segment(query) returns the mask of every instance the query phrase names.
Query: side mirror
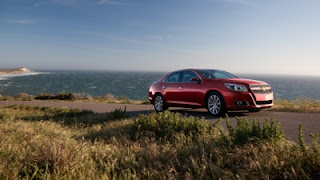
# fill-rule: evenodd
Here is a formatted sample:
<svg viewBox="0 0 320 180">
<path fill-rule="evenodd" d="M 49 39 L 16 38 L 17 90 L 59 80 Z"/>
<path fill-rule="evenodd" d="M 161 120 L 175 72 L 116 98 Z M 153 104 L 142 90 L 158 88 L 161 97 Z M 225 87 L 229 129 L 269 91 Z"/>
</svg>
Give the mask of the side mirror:
<svg viewBox="0 0 320 180">
<path fill-rule="evenodd" d="M 202 81 L 198 78 L 196 77 L 195 77 L 191 78 L 192 83 L 193 82 L 197 82 L 198 84 Z"/>
</svg>

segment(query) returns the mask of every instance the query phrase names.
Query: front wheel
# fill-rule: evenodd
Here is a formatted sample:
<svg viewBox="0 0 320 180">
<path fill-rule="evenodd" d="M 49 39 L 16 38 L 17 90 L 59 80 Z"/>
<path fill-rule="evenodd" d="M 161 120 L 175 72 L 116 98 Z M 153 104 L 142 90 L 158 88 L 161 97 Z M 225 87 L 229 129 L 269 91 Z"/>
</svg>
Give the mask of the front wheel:
<svg viewBox="0 0 320 180">
<path fill-rule="evenodd" d="M 158 95 L 155 96 L 154 103 L 154 107 L 156 112 L 162 112 L 168 108 L 165 106 L 165 104 L 163 96 L 158 94 Z"/>
<path fill-rule="evenodd" d="M 226 112 L 225 103 L 223 98 L 221 94 L 217 92 L 211 92 L 207 97 L 206 103 L 208 112 L 212 115 L 215 116 L 222 116 Z"/>
</svg>

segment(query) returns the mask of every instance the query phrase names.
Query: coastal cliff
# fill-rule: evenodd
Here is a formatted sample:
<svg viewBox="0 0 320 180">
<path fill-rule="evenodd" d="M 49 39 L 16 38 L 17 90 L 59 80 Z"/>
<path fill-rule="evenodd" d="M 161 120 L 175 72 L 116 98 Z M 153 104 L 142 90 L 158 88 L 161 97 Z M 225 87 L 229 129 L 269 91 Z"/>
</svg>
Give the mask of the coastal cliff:
<svg viewBox="0 0 320 180">
<path fill-rule="evenodd" d="M 18 74 L 32 72 L 32 70 L 30 70 L 24 67 L 18 67 L 20 68 L 10 69 L 0 69 L 0 75 L 5 74 Z"/>
</svg>

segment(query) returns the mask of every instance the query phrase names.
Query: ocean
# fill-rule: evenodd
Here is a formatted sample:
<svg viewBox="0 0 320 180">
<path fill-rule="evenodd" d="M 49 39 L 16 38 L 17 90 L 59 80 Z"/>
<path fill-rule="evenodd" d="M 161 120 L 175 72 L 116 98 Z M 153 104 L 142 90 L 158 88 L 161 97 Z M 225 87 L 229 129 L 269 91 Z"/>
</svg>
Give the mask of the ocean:
<svg viewBox="0 0 320 180">
<path fill-rule="evenodd" d="M 161 78 L 161 77 L 167 73 L 161 72 L 126 72 L 104 71 L 39 71 L 20 75 L 0 75 L 0 95 L 11 96 L 16 96 L 18 93 L 23 92 L 32 95 L 43 93 L 57 94 L 61 92 L 88 94 L 94 96 L 102 96 L 108 93 L 112 94 L 117 97 L 123 97 L 134 100 L 146 100 L 148 97 L 148 89 L 151 83 Z M 307 98 L 320 99 L 320 77 L 294 76 L 257 75 L 236 74 L 238 77 L 265 81 L 271 85 L 275 94 L 275 99 L 288 99 Z"/>
</svg>

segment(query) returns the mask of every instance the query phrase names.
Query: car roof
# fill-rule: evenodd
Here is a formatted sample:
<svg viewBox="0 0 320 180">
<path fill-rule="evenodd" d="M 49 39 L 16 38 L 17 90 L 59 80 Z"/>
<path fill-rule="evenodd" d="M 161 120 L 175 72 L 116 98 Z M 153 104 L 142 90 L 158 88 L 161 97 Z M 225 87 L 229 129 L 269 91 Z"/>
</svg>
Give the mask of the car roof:
<svg viewBox="0 0 320 180">
<path fill-rule="evenodd" d="M 184 71 L 191 70 L 195 71 L 202 70 L 213 70 L 218 71 L 222 71 L 224 70 L 212 69 L 197 69 L 193 68 L 189 68 L 187 69 L 182 69 L 174 71 L 172 72 Z"/>
</svg>

